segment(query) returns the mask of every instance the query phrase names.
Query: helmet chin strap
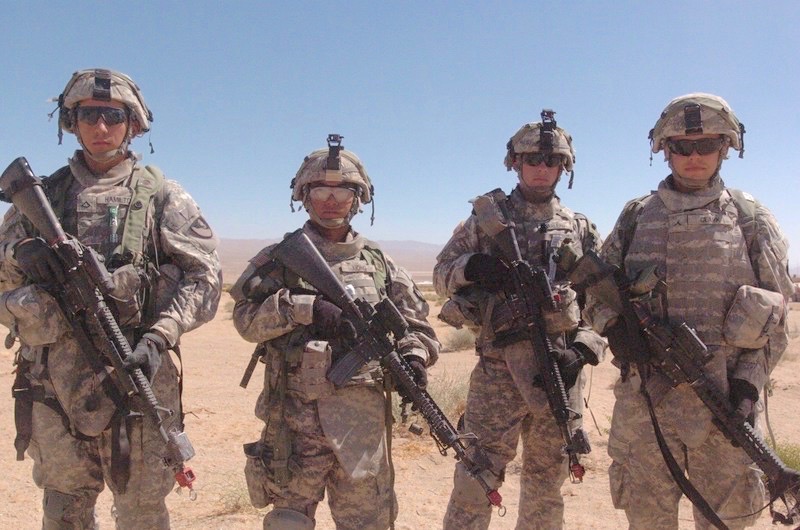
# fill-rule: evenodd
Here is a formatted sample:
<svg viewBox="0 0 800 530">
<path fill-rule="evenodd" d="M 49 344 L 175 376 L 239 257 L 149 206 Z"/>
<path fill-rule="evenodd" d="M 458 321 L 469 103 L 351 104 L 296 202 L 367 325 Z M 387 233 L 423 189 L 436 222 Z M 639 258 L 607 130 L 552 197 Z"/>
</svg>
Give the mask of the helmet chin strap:
<svg viewBox="0 0 800 530">
<path fill-rule="evenodd" d="M 685 179 L 676 172 L 672 166 L 671 162 L 668 158 L 668 164 L 672 172 L 672 178 L 682 186 L 693 191 L 697 191 L 713 187 L 720 179 L 720 170 L 725 156 L 721 153 L 719 159 L 715 172 L 707 181 L 700 183 L 689 179 Z"/>
<path fill-rule="evenodd" d="M 82 147 L 84 157 L 101 164 L 108 162 L 118 157 L 124 157 L 128 154 L 128 149 L 131 139 L 130 131 L 131 131 L 130 123 L 129 121 L 125 138 L 118 148 L 96 154 L 90 152 L 82 138 L 77 127 L 75 129 L 75 135 L 79 143 Z"/>
<path fill-rule="evenodd" d="M 521 170 L 517 170 L 517 174 L 519 183 L 522 188 L 527 191 L 529 195 L 533 200 L 532 202 L 541 203 L 549 202 L 555 194 L 556 187 L 560 181 L 563 170 L 559 172 L 558 176 L 552 186 L 548 188 L 540 187 L 531 187 L 526 185 L 522 178 Z"/>
<path fill-rule="evenodd" d="M 311 204 L 311 201 L 306 198 L 303 202 L 304 207 L 308 213 L 311 220 L 315 223 L 325 228 L 337 228 L 348 225 L 352 219 L 359 210 L 359 201 L 355 199 L 353 206 L 345 217 L 330 219 L 322 219 L 316 212 Z"/>
<path fill-rule="evenodd" d="M 675 181 L 685 188 L 693 191 L 697 191 L 707 189 L 712 187 L 720 180 L 719 170 L 717 170 L 707 181 L 699 182 L 695 180 L 685 179 L 679 175 L 674 171 L 672 172 L 672 176 Z"/>
</svg>

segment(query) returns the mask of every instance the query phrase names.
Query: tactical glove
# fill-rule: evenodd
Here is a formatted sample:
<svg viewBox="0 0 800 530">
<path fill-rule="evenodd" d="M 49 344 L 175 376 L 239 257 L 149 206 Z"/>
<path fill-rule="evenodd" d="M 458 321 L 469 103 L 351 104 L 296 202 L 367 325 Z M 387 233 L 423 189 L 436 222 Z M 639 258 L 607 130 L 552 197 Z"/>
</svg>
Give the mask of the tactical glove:
<svg viewBox="0 0 800 530">
<path fill-rule="evenodd" d="M 355 340 L 356 336 L 356 332 L 354 327 L 350 321 L 342 318 L 342 311 L 338 306 L 319 296 L 314 300 L 312 314 L 312 333 L 314 337 L 324 340 L 332 341 L 336 339 L 340 339 L 345 343 L 349 343 Z"/>
<path fill-rule="evenodd" d="M 36 283 L 63 283 L 64 279 L 62 266 L 53 250 L 40 238 L 26 239 L 17 244 L 14 250 L 14 256 L 20 269 L 31 280 Z"/>
<path fill-rule="evenodd" d="M 404 358 L 412 370 L 414 381 L 421 390 L 426 390 L 428 382 L 427 371 L 424 361 L 418 355 L 407 355 L 409 356 L 404 356 Z M 408 396 L 398 389 L 398 393 L 402 396 L 402 403 L 412 403 L 412 399 Z M 413 406 L 411 410 L 417 410 Z"/>
<path fill-rule="evenodd" d="M 556 359 L 562 378 L 566 390 L 571 389 L 575 384 L 582 368 L 585 364 L 598 365 L 598 360 L 596 356 L 585 344 L 577 342 L 567 349 L 558 349 L 558 354 Z"/>
<path fill-rule="evenodd" d="M 161 334 L 154 332 L 147 332 L 142 337 L 131 354 L 122 362 L 127 370 L 132 372 L 137 368 L 141 368 L 145 375 L 151 380 L 160 366 L 161 362 L 161 355 L 167 350 L 167 343 L 165 339 Z"/>
<path fill-rule="evenodd" d="M 613 325 L 606 328 L 604 335 L 607 338 L 609 346 L 615 358 L 619 359 L 620 361 L 632 363 L 642 359 L 642 355 L 646 352 L 637 352 L 627 333 L 624 321 L 620 316 Z"/>
<path fill-rule="evenodd" d="M 731 379 L 729 383 L 730 387 L 730 392 L 729 396 L 730 402 L 738 414 L 746 419 L 753 426 L 755 419 L 754 405 L 759 399 L 759 393 L 755 386 L 743 379 Z"/>
<path fill-rule="evenodd" d="M 474 282 L 486 290 L 492 292 L 500 291 L 508 275 L 509 270 L 505 263 L 497 257 L 486 254 L 479 253 L 471 256 L 468 260 L 464 269 L 464 276 L 466 280 Z"/>
</svg>

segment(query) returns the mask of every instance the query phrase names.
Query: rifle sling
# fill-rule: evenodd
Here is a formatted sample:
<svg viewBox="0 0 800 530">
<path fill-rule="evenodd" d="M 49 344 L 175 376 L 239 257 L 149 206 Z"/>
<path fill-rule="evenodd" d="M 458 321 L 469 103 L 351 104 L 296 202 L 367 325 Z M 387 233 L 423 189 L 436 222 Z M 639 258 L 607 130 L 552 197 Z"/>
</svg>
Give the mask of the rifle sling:
<svg viewBox="0 0 800 530">
<path fill-rule="evenodd" d="M 112 440 L 110 473 L 111 479 L 116 487 L 118 493 L 122 494 L 125 493 L 130 477 L 130 462 L 131 448 L 129 432 L 132 426 L 131 424 L 134 416 L 131 414 L 123 414 L 118 410 L 111 421 Z"/>
<path fill-rule="evenodd" d="M 645 398 L 659 448 L 672 477 L 683 493 L 711 524 L 720 530 L 729 530 L 726 526 L 700 493 L 687 478 L 672 454 L 661 431 L 650 396 L 646 389 L 647 369 L 641 362 L 638 367 L 641 378 L 640 391 Z"/>
</svg>

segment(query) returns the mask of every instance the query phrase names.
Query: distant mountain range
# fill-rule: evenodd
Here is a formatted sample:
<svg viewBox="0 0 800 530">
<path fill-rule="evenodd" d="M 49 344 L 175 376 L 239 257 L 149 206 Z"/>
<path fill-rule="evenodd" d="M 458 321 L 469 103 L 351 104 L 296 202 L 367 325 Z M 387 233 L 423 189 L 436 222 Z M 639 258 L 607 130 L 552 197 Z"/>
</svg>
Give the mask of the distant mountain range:
<svg viewBox="0 0 800 530">
<path fill-rule="evenodd" d="M 385 252 L 398 264 L 411 273 L 417 283 L 431 282 L 432 272 L 437 256 L 443 245 L 411 241 L 377 241 L 381 248 Z M 218 250 L 223 269 L 224 283 L 231 284 L 235 282 L 247 266 L 249 260 L 262 249 L 267 246 L 278 242 L 280 239 L 221 239 Z"/>
</svg>

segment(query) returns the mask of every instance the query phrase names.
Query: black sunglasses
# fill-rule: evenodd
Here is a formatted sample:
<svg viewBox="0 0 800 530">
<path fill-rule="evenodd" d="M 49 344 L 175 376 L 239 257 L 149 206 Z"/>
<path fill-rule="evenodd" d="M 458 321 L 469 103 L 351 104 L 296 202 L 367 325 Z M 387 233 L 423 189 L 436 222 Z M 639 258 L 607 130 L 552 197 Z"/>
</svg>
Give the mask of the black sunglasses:
<svg viewBox="0 0 800 530">
<path fill-rule="evenodd" d="M 537 166 L 544 162 L 547 167 L 556 167 L 562 164 L 562 157 L 558 154 L 552 154 L 540 153 L 526 153 L 522 155 L 522 159 L 525 164 L 533 166 Z"/>
<path fill-rule="evenodd" d="M 685 156 L 689 156 L 695 151 L 700 155 L 707 155 L 720 150 L 724 142 L 723 138 L 701 138 L 703 139 L 691 140 L 687 139 L 679 140 L 668 140 L 667 145 L 670 151 L 674 154 Z"/>
<path fill-rule="evenodd" d="M 90 125 L 96 125 L 101 116 L 106 125 L 111 126 L 120 124 L 126 122 L 128 118 L 127 109 L 101 106 L 88 106 L 84 107 L 80 106 L 76 110 L 76 114 L 77 120 Z"/>
</svg>

